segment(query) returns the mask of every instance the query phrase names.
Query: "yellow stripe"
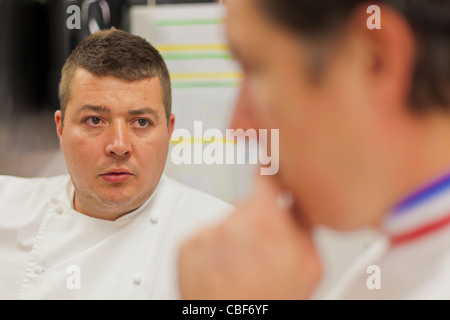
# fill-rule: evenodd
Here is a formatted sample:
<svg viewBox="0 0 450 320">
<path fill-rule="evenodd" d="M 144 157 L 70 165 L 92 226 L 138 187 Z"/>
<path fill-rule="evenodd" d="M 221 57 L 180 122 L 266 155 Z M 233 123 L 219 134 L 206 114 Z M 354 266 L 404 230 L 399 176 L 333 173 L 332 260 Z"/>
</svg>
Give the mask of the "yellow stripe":
<svg viewBox="0 0 450 320">
<path fill-rule="evenodd" d="M 226 45 L 222 44 L 192 44 L 188 45 L 161 45 L 157 46 L 157 50 L 161 52 L 180 51 L 202 50 L 218 50 L 222 51 L 226 50 L 226 51 L 230 48 Z"/>
<path fill-rule="evenodd" d="M 237 144 L 237 141 L 233 139 L 230 139 L 215 137 L 212 140 L 206 139 L 202 137 L 198 138 L 199 137 L 190 137 L 192 138 L 184 137 L 180 137 L 176 139 L 175 138 L 171 138 L 170 143 L 173 144 L 189 143 L 190 144 L 207 144 L 211 143 L 232 144 Z"/>
<path fill-rule="evenodd" d="M 212 78 L 219 79 L 217 78 L 224 79 L 237 79 L 242 78 L 242 74 L 241 73 L 231 72 L 213 72 L 209 73 L 173 73 L 170 75 L 172 80 L 176 80 L 197 79 L 205 79 Z"/>
</svg>

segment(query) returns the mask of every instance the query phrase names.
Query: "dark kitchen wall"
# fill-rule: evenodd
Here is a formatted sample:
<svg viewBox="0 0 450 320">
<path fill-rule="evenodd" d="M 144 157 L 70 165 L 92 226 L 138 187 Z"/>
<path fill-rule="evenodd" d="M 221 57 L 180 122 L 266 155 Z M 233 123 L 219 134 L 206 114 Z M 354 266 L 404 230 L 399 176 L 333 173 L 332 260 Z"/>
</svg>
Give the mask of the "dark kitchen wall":
<svg viewBox="0 0 450 320">
<path fill-rule="evenodd" d="M 129 22 L 128 13 L 131 5 L 140 4 L 146 4 L 147 0 L 4 0 L 0 0 L 0 117 L 5 117 L 12 113 L 22 110 L 32 111 L 47 108 L 53 109 L 58 106 L 58 87 L 60 72 L 65 60 L 75 46 L 92 32 L 92 25 L 97 25 L 100 29 L 112 27 L 129 31 Z M 69 30 L 66 25 L 67 20 L 71 14 L 66 12 L 69 5 L 76 5 L 82 8 L 81 22 L 81 29 Z"/>
<path fill-rule="evenodd" d="M 0 116 L 4 117 L 18 110 L 33 110 L 41 107 L 45 102 L 45 86 L 48 67 L 48 51 L 47 22 L 44 4 L 37 1 L 25 0 L 0 0 Z"/>
</svg>

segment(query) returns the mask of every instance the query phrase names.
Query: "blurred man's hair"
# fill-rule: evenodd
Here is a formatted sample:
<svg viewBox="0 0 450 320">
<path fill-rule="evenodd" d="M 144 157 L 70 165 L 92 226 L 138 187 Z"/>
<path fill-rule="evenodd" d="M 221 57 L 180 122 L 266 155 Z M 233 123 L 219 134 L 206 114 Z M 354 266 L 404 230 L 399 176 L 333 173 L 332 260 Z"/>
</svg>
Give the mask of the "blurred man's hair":
<svg viewBox="0 0 450 320">
<path fill-rule="evenodd" d="M 400 12 L 409 24 L 414 33 L 418 50 L 415 63 L 409 102 L 414 110 L 419 111 L 427 110 L 431 106 L 436 106 L 445 110 L 450 108 L 450 0 L 377 0 L 369 2 L 362 0 L 254 0 L 268 17 L 280 23 L 312 41 L 326 41 L 343 30 L 350 15 L 360 5 L 383 4 L 388 5 Z M 323 67 L 323 61 L 311 61 L 312 66 L 311 75 L 318 79 Z M 383 19 L 381 14 L 381 29 L 383 26 Z"/>
<path fill-rule="evenodd" d="M 112 77 L 129 81 L 134 81 L 156 77 L 160 80 L 162 91 L 162 97 L 167 119 L 170 117 L 172 100 L 171 95 L 171 84 L 169 72 L 165 63 L 159 52 L 149 43 L 144 39 L 138 36 L 113 28 L 109 30 L 103 30 L 92 34 L 76 46 L 66 61 L 62 69 L 60 88 L 60 106 L 62 113 L 62 119 L 64 119 L 65 110 L 70 97 L 70 89 L 71 81 L 77 68 L 83 68 L 94 75 Z"/>
</svg>

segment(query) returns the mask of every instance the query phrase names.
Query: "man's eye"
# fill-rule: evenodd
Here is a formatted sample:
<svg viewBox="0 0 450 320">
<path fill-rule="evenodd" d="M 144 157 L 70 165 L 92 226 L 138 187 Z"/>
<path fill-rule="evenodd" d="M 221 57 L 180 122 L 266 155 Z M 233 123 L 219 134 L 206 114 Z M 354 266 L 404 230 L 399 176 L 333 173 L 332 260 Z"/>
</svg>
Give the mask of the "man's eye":
<svg viewBox="0 0 450 320">
<path fill-rule="evenodd" d="M 101 118 L 99 117 L 90 117 L 86 119 L 85 122 L 86 123 L 89 125 L 93 125 L 95 126 L 100 124 L 101 120 Z"/>
<path fill-rule="evenodd" d="M 141 118 L 136 120 L 136 125 L 139 127 L 146 127 L 150 125 L 152 123 L 147 119 Z"/>
</svg>

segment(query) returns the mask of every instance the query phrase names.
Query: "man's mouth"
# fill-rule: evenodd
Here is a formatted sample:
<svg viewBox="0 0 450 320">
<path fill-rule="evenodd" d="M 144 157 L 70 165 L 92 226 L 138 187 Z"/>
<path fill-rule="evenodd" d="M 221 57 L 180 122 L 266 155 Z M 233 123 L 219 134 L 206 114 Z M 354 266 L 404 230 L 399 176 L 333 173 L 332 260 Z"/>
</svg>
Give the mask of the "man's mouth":
<svg viewBox="0 0 450 320">
<path fill-rule="evenodd" d="M 132 178 L 134 175 L 132 174 L 128 171 L 124 169 L 114 169 L 116 170 L 111 170 L 99 176 L 105 181 L 111 183 L 120 183 L 125 182 Z"/>
</svg>

